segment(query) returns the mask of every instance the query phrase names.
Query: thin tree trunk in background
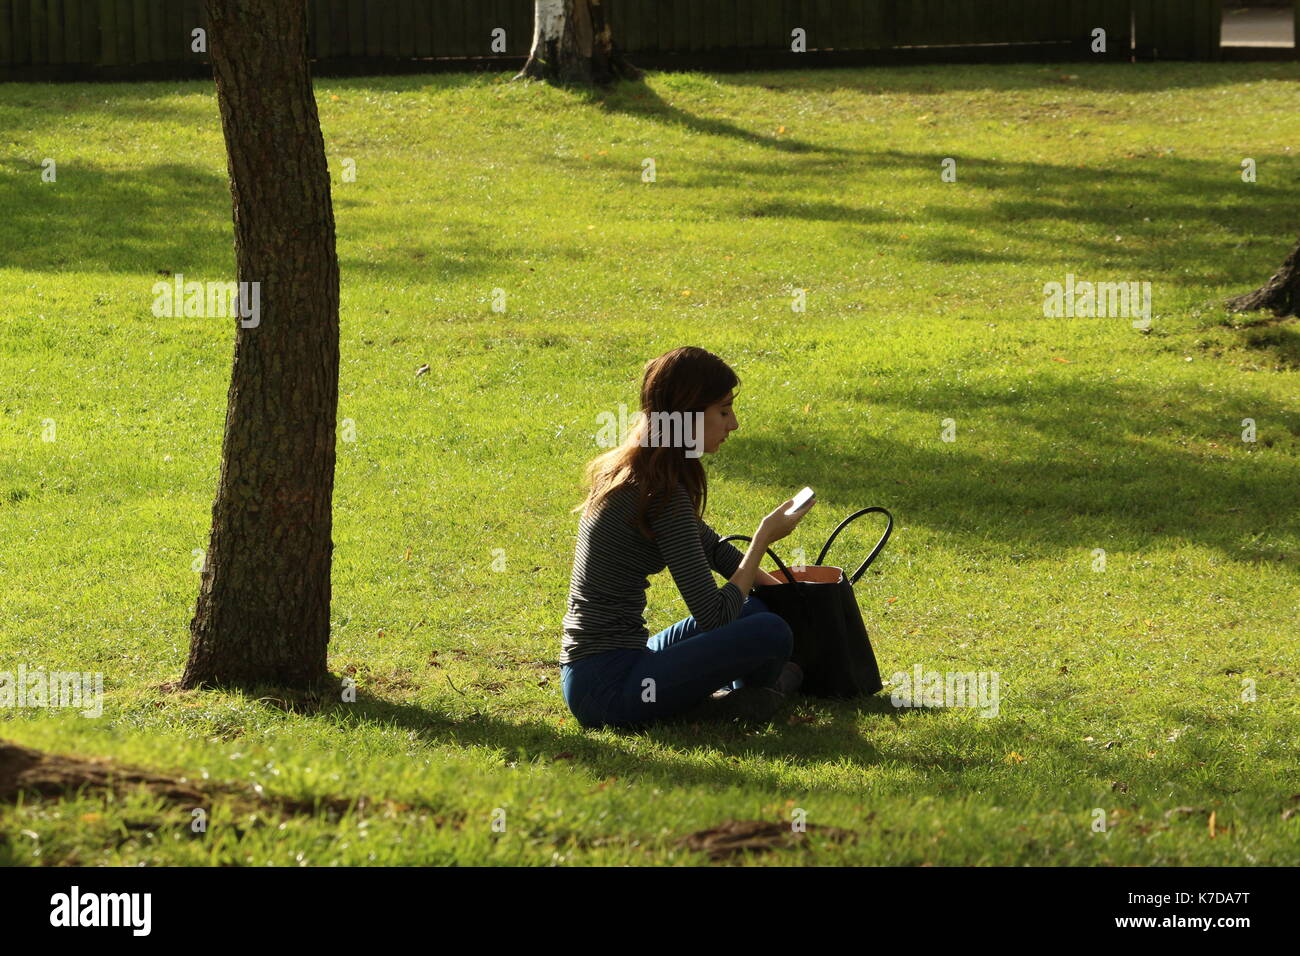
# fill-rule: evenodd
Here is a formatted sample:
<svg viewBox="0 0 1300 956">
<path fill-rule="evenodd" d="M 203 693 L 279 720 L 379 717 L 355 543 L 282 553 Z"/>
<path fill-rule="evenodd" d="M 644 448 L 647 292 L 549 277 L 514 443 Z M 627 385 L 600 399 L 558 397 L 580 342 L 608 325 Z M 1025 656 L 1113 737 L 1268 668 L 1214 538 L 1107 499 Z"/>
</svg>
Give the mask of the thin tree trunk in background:
<svg viewBox="0 0 1300 956">
<path fill-rule="evenodd" d="M 1267 309 L 1279 316 L 1295 315 L 1300 314 L 1300 242 L 1297 243 L 1278 270 L 1260 289 L 1228 300 L 1228 307 L 1234 311 L 1251 311 Z"/>
<path fill-rule="evenodd" d="M 608 86 L 618 79 L 637 80 L 642 73 L 627 61 L 615 43 L 607 16 L 607 4 L 602 0 L 535 0 L 534 36 L 528 60 L 516 78 L 533 77 L 553 83 Z"/>
<path fill-rule="evenodd" d="M 326 655 L 330 629 L 332 500 L 339 363 L 339 279 L 328 169 L 307 60 L 305 0 L 207 0 L 210 51 L 227 151 L 232 197 L 238 281 L 260 283 L 260 316 L 237 323 L 220 470 L 206 565 L 191 626 L 190 653 L 181 685 L 311 687 L 327 675 Z"/>
</svg>

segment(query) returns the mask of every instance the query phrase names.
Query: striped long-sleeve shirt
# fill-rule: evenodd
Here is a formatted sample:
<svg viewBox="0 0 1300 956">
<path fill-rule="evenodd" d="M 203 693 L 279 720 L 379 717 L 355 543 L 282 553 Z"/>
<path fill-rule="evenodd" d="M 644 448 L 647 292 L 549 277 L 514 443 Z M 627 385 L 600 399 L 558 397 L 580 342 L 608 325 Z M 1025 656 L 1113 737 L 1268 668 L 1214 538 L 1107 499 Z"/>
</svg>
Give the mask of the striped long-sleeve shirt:
<svg viewBox="0 0 1300 956">
<path fill-rule="evenodd" d="M 730 580 L 719 588 L 712 577 L 711 570 L 730 578 L 743 560 L 743 554 L 729 543 L 716 548 L 720 535 L 695 515 L 685 486 L 680 483 L 667 503 L 648 521 L 656 536 L 650 541 L 633 524 L 638 490 L 626 484 L 608 496 L 595 512 L 588 511 L 581 519 L 563 629 L 561 664 L 615 649 L 644 647 L 649 636 L 644 617 L 649 576 L 667 567 L 693 618 L 707 631 L 736 620 L 746 597 Z"/>
</svg>

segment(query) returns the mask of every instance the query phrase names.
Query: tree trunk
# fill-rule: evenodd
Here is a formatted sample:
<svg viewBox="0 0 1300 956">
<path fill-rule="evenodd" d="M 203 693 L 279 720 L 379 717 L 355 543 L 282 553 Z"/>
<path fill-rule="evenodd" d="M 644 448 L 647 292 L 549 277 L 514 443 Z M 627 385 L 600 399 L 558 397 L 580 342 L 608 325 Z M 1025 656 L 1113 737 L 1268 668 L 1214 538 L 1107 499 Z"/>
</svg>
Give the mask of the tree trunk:
<svg viewBox="0 0 1300 956">
<path fill-rule="evenodd" d="M 308 689 L 326 677 L 330 616 L 331 530 L 339 360 L 339 280 L 329 176 L 307 60 L 305 0 L 208 0 L 210 53 L 227 151 L 232 196 L 238 281 L 260 283 L 260 315 L 237 321 L 219 481 L 182 687 L 270 685 Z"/>
<path fill-rule="evenodd" d="M 1262 287 L 1252 292 L 1230 299 L 1227 304 L 1235 312 L 1269 309 L 1277 316 L 1300 315 L 1300 243 L 1298 241 L 1277 272 Z"/>
<path fill-rule="evenodd" d="M 542 79 L 552 83 L 608 86 L 619 78 L 634 80 L 641 78 L 641 72 L 627 61 L 615 43 L 607 18 L 605 0 L 535 0 L 535 20 L 533 41 L 528 61 L 515 79 L 527 77 Z"/>
</svg>

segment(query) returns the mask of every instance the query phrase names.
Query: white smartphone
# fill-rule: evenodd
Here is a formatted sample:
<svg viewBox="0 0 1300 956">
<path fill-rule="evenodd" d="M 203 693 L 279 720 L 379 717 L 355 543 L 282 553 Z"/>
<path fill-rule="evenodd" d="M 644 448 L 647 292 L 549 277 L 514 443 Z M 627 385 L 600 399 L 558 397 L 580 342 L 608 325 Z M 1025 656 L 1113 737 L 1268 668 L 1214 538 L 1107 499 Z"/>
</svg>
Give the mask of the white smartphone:
<svg viewBox="0 0 1300 956">
<path fill-rule="evenodd" d="M 791 508 L 784 513 L 788 516 L 792 516 L 804 508 L 816 495 L 810 487 L 804 487 L 794 498 Z"/>
</svg>

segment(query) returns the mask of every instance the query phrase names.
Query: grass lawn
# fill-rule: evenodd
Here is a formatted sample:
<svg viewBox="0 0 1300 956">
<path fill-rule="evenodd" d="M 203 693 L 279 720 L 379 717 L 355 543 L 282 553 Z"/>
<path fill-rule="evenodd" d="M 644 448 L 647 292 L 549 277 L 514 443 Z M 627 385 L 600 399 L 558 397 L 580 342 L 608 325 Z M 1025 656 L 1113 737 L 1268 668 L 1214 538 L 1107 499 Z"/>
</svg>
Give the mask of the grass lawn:
<svg viewBox="0 0 1300 956">
<path fill-rule="evenodd" d="M 479 74 L 322 80 L 316 86 L 333 183 L 342 277 L 341 408 L 356 438 L 338 445 L 331 670 L 358 681 L 357 702 L 286 706 L 267 693 L 163 693 L 184 662 L 219 465 L 234 322 L 152 315 L 153 283 L 173 272 L 201 281 L 235 278 L 226 160 L 212 84 L 0 85 L 0 667 L 103 672 L 104 716 L 31 708 L 0 710 L 0 738 L 58 753 L 102 756 L 220 789 L 206 835 L 192 834 L 189 811 L 145 791 L 14 802 L 0 809 L 0 864 L 700 863 L 712 859 L 685 836 L 730 821 L 807 819 L 809 834 L 732 862 L 937 864 L 1286 864 L 1300 860 L 1297 768 L 1300 584 L 1300 322 L 1225 313 L 1223 298 L 1261 285 L 1295 241 L 1300 149 L 1296 136 L 1297 63 L 897 68 L 652 77 L 603 99 Z M 857 588 L 883 674 L 924 669 L 999 673 L 1000 712 L 893 708 L 888 692 L 851 705 L 806 699 L 769 727 L 584 732 L 562 704 L 557 661 L 584 463 L 597 452 L 598 414 L 634 406 L 643 362 L 682 343 L 715 350 L 739 372 L 739 434 L 711 459 L 708 521 L 723 533 L 751 533 L 764 513 L 807 483 L 820 504 L 777 552 L 816 551 L 841 516 L 873 503 L 893 510 L 896 535 Z M 1152 283 L 1152 327 L 1145 335 L 1125 317 L 1044 318 L 1044 285 L 1067 279 Z M 687 613 L 666 572 L 652 583 L 648 623 L 654 632 Z M 855 567 L 874 537 L 865 526 L 841 537 L 835 556 Z M 1258 182 L 1242 182 L 1242 159 L 1257 161 Z M 56 160 L 57 181 L 41 182 L 42 159 Z"/>
</svg>

